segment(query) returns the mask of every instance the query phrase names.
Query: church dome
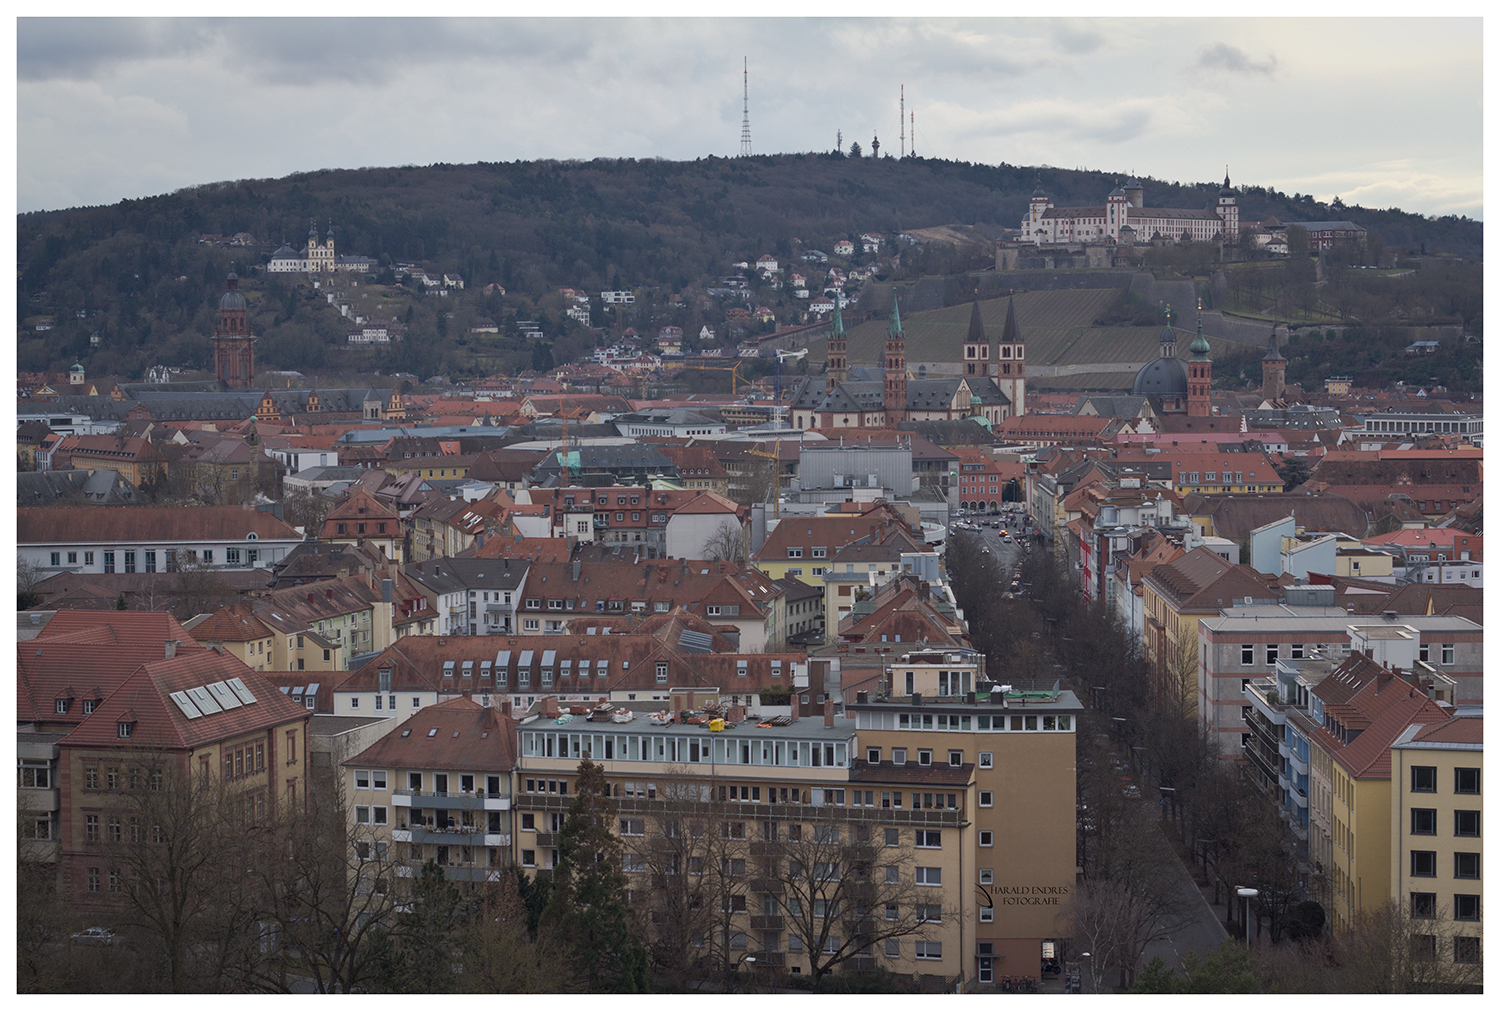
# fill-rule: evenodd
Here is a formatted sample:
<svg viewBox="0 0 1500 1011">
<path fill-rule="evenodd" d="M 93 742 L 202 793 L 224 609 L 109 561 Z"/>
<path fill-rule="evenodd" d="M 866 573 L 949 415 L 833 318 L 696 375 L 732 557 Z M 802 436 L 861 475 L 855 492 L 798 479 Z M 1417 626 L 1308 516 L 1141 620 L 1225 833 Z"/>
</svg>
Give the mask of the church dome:
<svg viewBox="0 0 1500 1011">
<path fill-rule="evenodd" d="M 1132 394 L 1139 396 L 1154 395 L 1164 397 L 1186 397 L 1188 390 L 1187 364 L 1181 359 L 1174 357 L 1159 357 L 1149 362 L 1138 371 L 1132 389 Z"/>
<path fill-rule="evenodd" d="M 1032 194 L 1032 198 L 1045 198 L 1046 194 L 1039 184 Z"/>
<path fill-rule="evenodd" d="M 247 303 L 243 295 L 238 292 L 237 288 L 238 278 L 237 274 L 232 271 L 227 276 L 228 289 L 222 297 L 219 305 L 220 311 L 231 310 L 243 311 L 247 309 Z"/>
</svg>

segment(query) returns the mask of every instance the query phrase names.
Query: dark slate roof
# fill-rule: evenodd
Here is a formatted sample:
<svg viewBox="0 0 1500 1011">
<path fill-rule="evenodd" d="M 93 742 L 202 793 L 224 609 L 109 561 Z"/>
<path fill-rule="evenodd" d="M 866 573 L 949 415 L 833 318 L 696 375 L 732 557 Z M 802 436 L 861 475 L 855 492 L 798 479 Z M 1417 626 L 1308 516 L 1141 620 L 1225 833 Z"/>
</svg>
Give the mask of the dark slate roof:
<svg viewBox="0 0 1500 1011">
<path fill-rule="evenodd" d="M 1175 397 L 1179 396 L 1186 397 L 1188 390 L 1188 380 L 1186 362 L 1181 358 L 1162 356 L 1149 362 L 1138 371 L 1133 384 L 1132 393 L 1136 395 L 1151 395 Z"/>
<path fill-rule="evenodd" d="M 23 472 L 17 475 L 17 506 L 74 505 L 132 505 L 145 502 L 135 485 L 124 479 L 115 470 L 71 470 L 67 471 Z"/>
</svg>

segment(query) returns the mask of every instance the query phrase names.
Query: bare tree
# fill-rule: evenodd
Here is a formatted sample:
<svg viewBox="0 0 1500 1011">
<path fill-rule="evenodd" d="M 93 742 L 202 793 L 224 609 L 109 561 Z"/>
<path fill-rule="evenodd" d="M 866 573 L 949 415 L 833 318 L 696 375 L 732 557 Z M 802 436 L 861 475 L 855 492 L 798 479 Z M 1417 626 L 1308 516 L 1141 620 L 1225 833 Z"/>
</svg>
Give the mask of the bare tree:
<svg viewBox="0 0 1500 1011">
<path fill-rule="evenodd" d="M 738 522 L 725 519 L 704 542 L 703 557 L 709 560 L 721 560 L 739 564 L 743 562 L 746 556 L 745 534 L 743 526 Z"/>
<path fill-rule="evenodd" d="M 284 514 L 286 522 L 294 526 L 303 528 L 306 533 L 315 534 L 321 530 L 324 518 L 334 504 L 332 500 L 318 492 L 300 489 L 293 489 L 284 496 Z"/>
<path fill-rule="evenodd" d="M 850 809 L 810 807 L 806 816 L 787 823 L 768 822 L 756 872 L 766 881 L 782 882 L 776 901 L 788 936 L 788 951 L 801 950 L 809 960 L 815 986 L 831 970 L 841 965 L 867 963 L 869 967 L 888 942 L 911 938 L 925 943 L 928 925 L 961 913 L 956 909 L 942 907 L 943 889 L 918 884 L 908 871 L 915 842 L 908 830 L 848 821 L 843 814 Z"/>
<path fill-rule="evenodd" d="M 236 595 L 217 568 L 196 558 L 189 558 L 179 554 L 175 562 L 177 572 L 176 592 L 181 613 L 185 618 L 202 613 L 210 613 L 232 602 Z"/>
<path fill-rule="evenodd" d="M 1332 950 L 1339 991 L 1361 993 L 1405 993 L 1470 992 L 1482 988 L 1483 970 L 1477 936 L 1472 942 L 1459 941 L 1461 935 L 1445 904 L 1422 912 L 1424 918 L 1416 918 L 1394 901 L 1373 910 L 1356 912 L 1349 930 L 1335 934 Z"/>
</svg>

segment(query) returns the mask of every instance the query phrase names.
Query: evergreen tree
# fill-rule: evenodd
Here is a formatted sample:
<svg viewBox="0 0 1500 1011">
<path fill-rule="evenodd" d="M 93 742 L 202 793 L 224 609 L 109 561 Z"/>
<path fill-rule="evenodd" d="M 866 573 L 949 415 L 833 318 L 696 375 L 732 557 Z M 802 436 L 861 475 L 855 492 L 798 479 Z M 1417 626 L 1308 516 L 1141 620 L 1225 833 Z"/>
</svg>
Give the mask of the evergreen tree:
<svg viewBox="0 0 1500 1011">
<path fill-rule="evenodd" d="M 647 957 L 637 931 L 633 929 L 626 894 L 627 879 L 622 871 L 622 843 L 612 829 L 615 813 L 602 767 L 586 758 L 580 763 L 574 800 L 560 832 L 558 863 L 554 873 L 553 895 L 543 918 L 543 928 L 553 937 L 566 940 L 572 945 L 575 974 L 591 992 L 642 993 L 647 983 Z"/>
</svg>

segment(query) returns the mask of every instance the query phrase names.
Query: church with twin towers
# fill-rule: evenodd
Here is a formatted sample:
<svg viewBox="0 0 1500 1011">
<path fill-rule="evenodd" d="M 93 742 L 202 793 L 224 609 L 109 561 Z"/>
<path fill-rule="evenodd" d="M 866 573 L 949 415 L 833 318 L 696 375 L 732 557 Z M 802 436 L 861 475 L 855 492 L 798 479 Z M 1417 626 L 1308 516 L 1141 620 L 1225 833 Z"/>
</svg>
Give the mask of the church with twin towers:
<svg viewBox="0 0 1500 1011">
<path fill-rule="evenodd" d="M 992 426 L 1025 413 L 1025 346 L 1016 322 L 1013 296 L 1010 300 L 999 340 L 992 342 L 986 335 L 977 298 L 973 303 L 958 377 L 926 378 L 925 369 L 915 376 L 907 366 L 905 336 L 900 317 L 899 297 L 894 294 L 880 362 L 874 367 L 850 366 L 843 320 L 837 300 L 829 332 L 825 375 L 804 377 L 789 392 L 789 419 L 799 429 L 892 428 L 904 421 L 959 420 L 976 416 Z"/>
</svg>

